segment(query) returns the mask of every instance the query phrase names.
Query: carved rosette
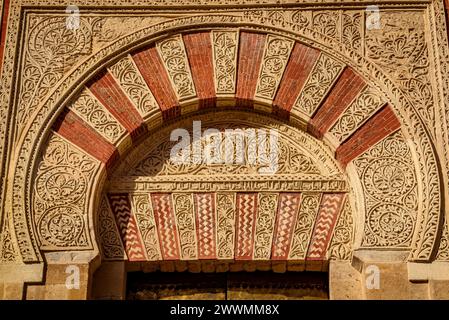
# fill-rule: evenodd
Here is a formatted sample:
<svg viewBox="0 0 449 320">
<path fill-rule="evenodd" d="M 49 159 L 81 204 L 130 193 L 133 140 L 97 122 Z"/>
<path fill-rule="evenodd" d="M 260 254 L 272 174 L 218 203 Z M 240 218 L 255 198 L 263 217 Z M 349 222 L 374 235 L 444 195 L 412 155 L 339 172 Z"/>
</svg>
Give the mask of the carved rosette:
<svg viewBox="0 0 449 320">
<path fill-rule="evenodd" d="M 410 247 L 418 210 L 418 191 L 417 180 L 413 165 L 413 161 L 409 147 L 401 132 L 396 132 L 382 141 L 355 160 L 354 162 L 361 181 L 365 196 L 366 220 L 363 247 Z"/>
<path fill-rule="evenodd" d="M 178 98 L 180 101 L 195 97 L 196 96 L 196 92 L 190 69 L 188 60 L 183 41 L 181 36 L 177 35 L 169 38 L 157 43 L 157 48 L 161 57 Z"/>
<path fill-rule="evenodd" d="M 292 112 L 299 112 L 311 117 L 323 100 L 343 70 L 344 65 L 325 54 L 321 53 L 321 54 L 306 82 L 302 91 L 297 99 Z"/>
<path fill-rule="evenodd" d="M 113 144 L 117 142 L 120 137 L 125 133 L 125 129 L 123 127 L 110 113 L 90 92 L 86 87 L 77 100 L 68 107 L 90 125 L 107 140 Z"/>
<path fill-rule="evenodd" d="M 410 41 L 390 38 L 381 41 L 385 44 L 392 42 L 398 44 L 402 51 L 402 44 L 413 43 L 417 38 L 419 41 L 415 48 L 418 52 L 423 51 L 422 55 L 415 52 L 408 53 L 404 48 L 402 55 L 415 59 L 412 63 L 404 60 L 404 68 L 410 66 L 412 76 L 403 77 L 404 72 L 401 68 L 397 68 L 397 73 L 390 73 L 390 78 L 401 84 L 399 90 L 391 82 L 389 78 L 385 77 L 361 57 L 357 56 L 352 50 L 341 54 L 350 56 L 343 59 L 347 64 L 350 59 L 356 60 L 364 75 L 372 75 L 377 72 L 380 79 L 387 83 L 381 89 L 395 97 L 397 105 L 395 108 L 402 108 L 401 103 L 410 108 L 405 108 L 403 117 L 410 133 L 422 134 L 415 144 L 416 152 L 414 156 L 417 160 L 420 174 L 426 186 L 423 190 L 423 208 L 422 212 L 423 218 L 419 220 L 420 230 L 419 238 L 425 240 L 416 244 L 417 255 L 418 258 L 426 259 L 429 255 L 437 233 L 438 225 L 438 216 L 435 212 L 440 212 L 438 205 L 439 199 L 438 174 L 430 144 L 419 122 L 418 118 L 414 116 L 414 111 L 402 95 L 401 91 L 407 92 L 413 103 L 413 107 L 417 106 L 422 117 L 426 118 L 426 122 L 431 124 L 435 123 L 432 114 L 432 109 L 428 102 L 430 101 L 426 79 L 429 69 L 427 48 L 422 50 L 422 41 L 418 25 L 413 31 L 417 31 L 419 36 L 412 35 Z M 307 12 L 302 13 L 292 12 L 291 18 L 294 24 L 289 24 L 290 13 L 272 12 L 274 10 L 259 10 L 264 13 L 259 17 L 254 16 L 251 21 L 258 23 L 262 21 L 265 26 L 273 26 L 296 30 L 307 39 L 316 42 L 319 47 L 335 48 L 337 52 L 341 46 L 332 47 L 333 42 L 321 36 L 337 34 L 341 38 L 345 32 L 343 31 L 347 20 L 348 30 L 352 30 L 349 25 L 357 26 L 357 14 L 351 15 L 352 23 L 340 13 L 347 10 L 339 10 L 339 15 L 331 11 L 311 13 Z M 141 30 L 131 37 L 121 40 L 115 45 L 91 59 L 86 59 L 86 63 L 81 66 L 79 70 L 68 76 L 62 87 L 57 89 L 39 111 L 37 121 L 41 121 L 53 112 L 53 108 L 71 87 L 89 68 L 116 49 L 125 47 L 133 41 L 150 35 L 155 32 L 174 27 L 198 23 L 207 23 L 232 22 L 245 23 L 250 20 L 248 16 L 236 17 L 217 17 L 207 17 L 187 18 L 179 22 L 168 22 L 147 30 Z M 33 124 L 23 140 L 27 142 L 18 153 L 17 175 L 14 179 L 13 212 L 17 237 L 19 237 L 21 253 L 28 262 L 33 260 L 33 248 L 29 246 L 30 241 L 26 231 L 27 223 L 25 214 L 20 212 L 27 212 L 25 203 L 19 194 L 23 194 L 21 187 L 30 181 L 25 181 L 30 174 L 26 171 L 28 159 L 33 157 L 34 142 L 38 142 L 39 128 L 40 124 Z M 36 91 L 40 90 L 38 86 L 34 86 L 35 82 L 49 84 L 46 93 L 41 96 L 27 93 L 25 100 L 35 96 L 40 98 L 34 100 L 44 100 L 48 88 L 55 85 L 56 77 L 50 76 L 46 78 L 39 72 L 33 73 L 31 69 L 23 72 L 24 78 L 30 75 L 41 82 L 33 80 L 27 84 L 25 90 L 20 89 L 21 94 L 31 87 L 37 87 Z M 379 40 L 375 39 L 372 46 L 365 38 L 366 56 L 384 69 L 381 59 L 376 56 L 380 51 L 376 49 L 376 44 Z M 78 220 L 61 219 L 48 224 L 48 226 L 42 229 L 46 232 L 51 232 L 55 229 L 54 225 L 64 223 L 75 225 L 79 224 Z M 372 207 L 373 211 L 392 210 L 396 207 L 389 203 L 388 208 L 380 206 Z M 33 114 L 35 110 L 23 108 L 17 115 L 24 119 L 28 116 L 20 113 L 29 112 Z M 318 31 L 316 33 L 303 29 L 311 26 Z M 393 224 L 394 218 L 390 216 L 383 220 Z M 68 212 L 74 213 L 77 209 L 66 207 Z M 37 24 L 29 23 L 30 29 L 37 28 Z M 412 11 L 411 15 L 422 15 L 423 10 L 418 13 Z M 398 53 L 393 53 L 393 60 L 398 58 Z M 417 79 L 416 84 L 409 80 L 413 77 Z M 420 70 L 427 74 L 422 77 Z M 313 99 L 320 100 L 312 93 Z M 316 95 L 325 96 L 326 92 Z M 38 62 L 34 67 L 41 66 Z M 391 227 L 392 231 L 397 227 Z M 47 78 L 52 81 L 46 82 Z M 296 26 L 301 26 L 301 30 Z M 28 104 L 24 103 L 21 107 Z"/>
<path fill-rule="evenodd" d="M 73 146 L 54 132 L 48 140 L 48 146 L 43 153 L 36 175 L 33 197 L 33 217 L 36 224 L 42 250 L 58 250 L 84 248 L 84 249 L 93 247 L 91 241 L 88 230 L 89 228 L 87 216 L 87 194 L 95 172 L 100 164 Z"/>
<path fill-rule="evenodd" d="M 144 119 L 151 114 L 159 111 L 159 107 L 154 97 L 142 76 L 135 65 L 132 58 L 128 55 L 120 60 L 120 61 L 109 67 L 109 70 L 117 80 L 121 87 L 133 103 L 140 114 Z"/>
<path fill-rule="evenodd" d="M 258 83 L 256 89 L 256 96 L 264 99 L 273 100 L 280 82 L 292 49 L 294 44 L 293 40 L 275 36 L 268 35 L 266 41 Z"/>
<path fill-rule="evenodd" d="M 224 94 L 234 94 L 236 89 L 237 56 L 239 35 L 238 31 L 225 31 L 213 30 L 211 33 L 213 49 L 212 52 L 213 56 L 214 68 L 215 90 L 217 95 Z"/>
</svg>

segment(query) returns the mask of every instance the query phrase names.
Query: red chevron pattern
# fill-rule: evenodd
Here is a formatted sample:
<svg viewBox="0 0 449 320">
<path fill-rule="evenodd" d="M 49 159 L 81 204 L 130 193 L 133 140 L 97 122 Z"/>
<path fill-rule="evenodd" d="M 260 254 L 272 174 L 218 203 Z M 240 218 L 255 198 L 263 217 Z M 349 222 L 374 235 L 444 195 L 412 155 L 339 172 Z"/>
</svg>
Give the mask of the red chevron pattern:
<svg viewBox="0 0 449 320">
<path fill-rule="evenodd" d="M 323 194 L 323 195 L 311 240 L 308 251 L 306 260 L 324 260 L 326 256 L 326 252 L 339 214 L 341 210 L 345 194 Z"/>
<path fill-rule="evenodd" d="M 136 221 L 131 211 L 131 205 L 127 194 L 111 194 L 107 196 L 116 221 L 117 226 L 120 231 L 122 239 L 129 261 L 145 261 L 147 260 L 141 237 L 137 227 Z"/>
<path fill-rule="evenodd" d="M 247 193 L 245 194 L 241 193 L 237 195 L 237 228 L 235 256 L 235 260 L 251 260 L 253 255 L 254 237 L 256 221 L 257 205 L 257 193 Z"/>
<path fill-rule="evenodd" d="M 293 231 L 295 226 L 300 203 L 300 199 L 301 197 L 299 193 L 282 193 L 279 195 L 277 216 L 273 242 L 272 247 L 272 260 L 287 260 L 292 238 Z"/>
<path fill-rule="evenodd" d="M 215 209 L 215 198 L 213 193 L 200 193 L 194 195 L 196 220 L 198 243 L 198 255 L 199 259 L 216 259 L 216 250 Z"/>
<path fill-rule="evenodd" d="M 162 255 L 164 260 L 180 260 L 180 253 L 178 237 L 178 233 L 175 220 L 171 195 L 169 194 L 151 194 L 152 203 L 154 215 L 156 221 L 160 242 Z"/>
</svg>

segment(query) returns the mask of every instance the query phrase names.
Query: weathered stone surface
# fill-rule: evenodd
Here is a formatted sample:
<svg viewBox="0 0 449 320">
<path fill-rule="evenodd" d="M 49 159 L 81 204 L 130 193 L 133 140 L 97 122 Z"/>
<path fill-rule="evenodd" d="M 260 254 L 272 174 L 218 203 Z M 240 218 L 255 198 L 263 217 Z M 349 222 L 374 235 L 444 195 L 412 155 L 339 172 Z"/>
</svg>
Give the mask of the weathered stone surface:
<svg viewBox="0 0 449 320">
<path fill-rule="evenodd" d="M 0 299 L 124 299 L 127 272 L 188 272 L 193 273 L 252 272 L 329 272 L 329 294 L 317 297 L 336 299 L 446 299 L 449 256 L 448 220 L 449 204 L 449 51 L 446 18 L 448 11 L 442 0 L 403 2 L 384 0 L 381 12 L 365 11 L 362 0 L 356 3 L 326 0 L 283 1 L 290 4 L 281 10 L 272 6 L 277 1 L 233 0 L 223 1 L 157 0 L 164 14 L 146 9 L 144 0 L 115 1 L 77 0 L 83 11 L 73 33 L 67 16 L 58 12 L 64 1 L 21 0 L 0 2 L 2 32 L 0 36 L 0 86 L 4 92 L 0 99 Z M 229 156 L 230 144 L 224 140 L 226 130 L 244 130 L 242 160 L 230 163 L 209 159 Z M 195 151 L 188 164 L 174 163 L 172 152 L 178 132 L 191 136 L 186 147 L 210 156 L 205 160 Z M 237 298 L 278 298 L 290 296 L 237 290 L 229 296 Z M 79 271 L 79 290 L 68 289 L 66 281 L 74 269 Z M 368 282 L 374 271 L 379 273 L 379 288 L 369 288 Z M 239 141 L 235 135 L 231 155 L 237 161 Z M 202 131 L 196 132 L 194 121 L 201 121 Z M 261 160 L 261 153 L 272 162 L 268 165 Z M 39 12 L 22 8 L 39 7 Z M 276 171 L 268 173 L 274 161 Z"/>
</svg>

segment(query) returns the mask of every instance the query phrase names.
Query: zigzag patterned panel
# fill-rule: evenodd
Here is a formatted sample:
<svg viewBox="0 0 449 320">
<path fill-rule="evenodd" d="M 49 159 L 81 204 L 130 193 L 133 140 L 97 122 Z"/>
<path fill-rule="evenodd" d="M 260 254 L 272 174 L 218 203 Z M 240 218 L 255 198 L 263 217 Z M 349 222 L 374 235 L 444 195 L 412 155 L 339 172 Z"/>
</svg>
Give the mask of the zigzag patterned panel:
<svg viewBox="0 0 449 320">
<path fill-rule="evenodd" d="M 299 208 L 301 195 L 298 193 L 281 193 L 279 196 L 276 225 L 272 249 L 272 260 L 287 260 L 292 238 L 292 235 L 296 220 Z"/>
<path fill-rule="evenodd" d="M 99 213 L 99 221 L 98 232 L 100 240 L 100 250 L 102 254 L 102 258 L 105 260 L 128 260 L 120 238 L 120 234 L 116 226 L 115 220 L 108 204 L 106 197 L 102 197 Z"/>
<path fill-rule="evenodd" d="M 117 226 L 120 231 L 125 249 L 129 259 L 129 261 L 143 261 L 147 260 L 141 238 L 137 226 L 136 221 L 131 211 L 131 205 L 127 194 L 109 194 L 108 197 L 110 205 L 115 217 Z"/>
<path fill-rule="evenodd" d="M 237 224 L 235 258 L 237 260 L 251 260 L 253 256 L 254 237 L 255 231 L 257 207 L 257 193 L 239 193 L 237 196 Z"/>
<path fill-rule="evenodd" d="M 170 194 L 151 194 L 152 204 L 160 241 L 162 254 L 164 260 L 180 260 L 180 248 L 176 223 L 173 211 L 172 199 Z"/>
<path fill-rule="evenodd" d="M 194 195 L 195 211 L 198 242 L 198 255 L 199 259 L 216 259 L 216 249 L 215 206 L 215 195 L 211 193 L 200 193 Z"/>
<path fill-rule="evenodd" d="M 337 219 L 342 207 L 345 194 L 323 194 L 319 212 L 316 221 L 310 244 L 307 255 L 307 260 L 324 260 L 326 256 L 326 253 Z"/>
</svg>

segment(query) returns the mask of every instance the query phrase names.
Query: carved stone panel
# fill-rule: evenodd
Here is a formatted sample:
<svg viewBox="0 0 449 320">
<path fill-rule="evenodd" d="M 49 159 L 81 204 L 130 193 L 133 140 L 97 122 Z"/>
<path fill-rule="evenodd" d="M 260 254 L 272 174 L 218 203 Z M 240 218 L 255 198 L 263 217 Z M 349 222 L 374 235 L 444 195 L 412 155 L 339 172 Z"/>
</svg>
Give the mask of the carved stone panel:
<svg viewBox="0 0 449 320">
<path fill-rule="evenodd" d="M 218 95 L 234 94 L 236 89 L 237 58 L 238 46 L 238 41 L 239 35 L 238 31 L 231 31 L 213 30 L 211 33 L 213 47 L 212 54 L 213 52 L 214 68 L 215 90 Z"/>
<path fill-rule="evenodd" d="M 189 64 L 181 35 L 177 35 L 157 43 L 157 48 L 168 73 L 170 79 L 177 96 L 180 101 L 191 98 L 196 97 L 196 92 L 189 65 Z"/>
<path fill-rule="evenodd" d="M 364 190 L 366 215 L 365 234 L 363 241 L 363 247 L 410 247 L 419 204 L 418 199 L 418 191 L 416 175 L 413 166 L 413 162 L 409 147 L 401 132 L 397 132 L 381 142 L 354 161 Z"/>
<path fill-rule="evenodd" d="M 158 236 L 157 232 L 157 228 L 155 220 L 152 206 L 150 202 L 150 198 L 148 194 L 132 194 L 130 198 L 131 200 L 133 211 L 135 214 L 137 222 L 147 254 L 148 260 L 153 261 L 162 259 L 160 249 L 160 245 Z"/>
<path fill-rule="evenodd" d="M 304 260 L 306 256 L 309 245 L 310 239 L 313 229 L 314 224 L 318 211 L 321 199 L 321 194 L 303 194 L 301 204 L 295 226 L 294 228 L 292 242 L 289 257 L 290 260 Z"/>
<path fill-rule="evenodd" d="M 93 247 L 91 241 L 88 229 L 89 225 L 87 214 L 88 210 L 87 191 L 99 164 L 58 135 L 54 132 L 48 139 L 48 146 L 41 156 L 41 160 L 36 175 L 36 182 L 33 193 L 34 217 L 42 250 L 88 249 Z"/>
<path fill-rule="evenodd" d="M 91 6 L 102 9 L 82 16 L 79 29 L 74 33 L 65 26 L 66 17 L 54 10 L 66 4 L 59 0 L 43 4 L 33 0 L 8 2 L 11 9 L 0 50 L 2 54 L 0 110 L 0 193 L 6 198 L 0 205 L 0 262 L 40 262 L 43 257 L 39 251 L 94 250 L 95 246 L 91 237 L 98 208 L 100 249 L 105 259 L 139 261 L 218 259 L 234 259 L 241 244 L 236 239 L 239 226 L 238 198 L 243 194 L 258 194 L 252 212 L 257 216 L 243 228 L 254 241 L 237 258 L 260 260 L 271 259 L 273 240 L 279 236 L 276 221 L 284 228 L 290 222 L 291 235 L 278 251 L 280 259 L 301 260 L 311 258 L 349 260 L 353 249 L 354 228 L 363 229 L 362 248 L 369 250 L 411 250 L 410 260 L 447 261 L 448 226 L 443 221 L 447 196 L 448 149 L 446 144 L 448 107 L 443 103 L 447 98 L 447 34 L 442 1 L 382 1 L 381 30 L 367 28 L 365 6 L 372 2 L 303 1 L 280 8 L 251 1 L 156 1 L 164 11 L 148 9 L 146 1 L 129 1 L 122 13 L 122 3 L 97 4 L 81 0 L 82 9 Z M 334 120 L 323 142 L 276 120 L 271 122 L 256 115 L 245 116 L 215 113 L 202 118 L 209 128 L 255 130 L 257 139 L 259 130 L 276 129 L 280 132 L 278 172 L 270 177 L 259 176 L 260 164 L 223 164 L 197 163 L 179 167 L 169 161 L 169 152 L 174 145 L 166 136 L 174 127 L 167 123 L 152 135 L 152 141 L 138 145 L 137 139 L 124 139 L 126 116 L 120 123 L 84 88 L 84 81 L 95 79 L 99 68 L 112 74 L 123 97 L 129 99 L 144 120 L 142 127 L 153 124 L 151 115 L 160 111 L 153 95 L 129 55 L 147 45 L 156 47 L 155 56 L 159 58 L 181 108 L 198 95 L 191 75 L 197 76 L 185 52 L 182 35 L 201 30 L 211 33 L 214 86 L 217 97 L 233 98 L 236 90 L 240 30 L 268 35 L 254 97 L 270 103 L 282 81 L 292 46 L 297 41 L 321 53 L 298 95 L 292 109 L 286 110 L 285 119 L 297 112 L 305 122 L 312 118 L 345 68 L 350 68 L 366 81 L 367 88 Z M 112 155 L 120 155 L 119 170 L 108 176 L 105 191 L 126 196 L 128 203 L 111 206 L 103 198 L 95 209 L 105 167 L 74 141 L 55 133 L 57 118 L 67 107 L 88 124 L 85 128 L 101 135 L 110 145 Z M 402 129 L 349 163 L 349 180 L 341 165 L 335 161 L 333 147 L 347 142 L 388 101 Z M 333 232 L 317 236 L 316 220 L 325 194 L 347 195 Z M 300 195 L 296 220 L 283 209 L 279 211 L 275 198 L 290 192 Z M 363 201 L 354 212 L 365 217 L 354 221 L 348 193 L 357 193 L 356 201 Z M 331 242 L 327 252 L 319 244 L 320 236 Z M 184 118 L 176 126 L 190 128 Z M 208 144 L 205 137 L 199 142 L 204 146 Z"/>
<path fill-rule="evenodd" d="M 121 87 L 133 103 L 140 114 L 144 119 L 151 114 L 160 110 L 154 97 L 142 76 L 135 65 L 132 58 L 130 56 L 126 56 L 116 63 L 108 68 L 109 70 L 117 80 Z"/>
<path fill-rule="evenodd" d="M 109 206 L 106 196 L 102 197 L 102 198 L 99 210 L 98 225 L 98 232 L 100 239 L 100 249 L 102 256 L 105 260 L 119 260 L 128 259 L 121 241 L 120 234 L 118 230 L 112 213 Z"/>
<path fill-rule="evenodd" d="M 229 193 L 217 193 L 217 220 L 216 224 L 217 232 L 217 255 L 218 259 L 234 259 L 235 233 L 235 215 L 236 217 L 235 208 L 235 194 Z"/>
<path fill-rule="evenodd" d="M 76 100 L 68 107 L 90 125 L 107 140 L 113 144 L 115 144 L 120 137 L 125 133 L 125 129 L 123 127 L 110 113 L 107 109 L 103 107 L 100 103 L 90 92 L 86 87 Z"/>
<path fill-rule="evenodd" d="M 280 82 L 294 44 L 294 41 L 284 38 L 268 35 L 266 40 L 261 69 L 259 76 L 259 80 L 256 89 L 256 97 L 271 100 L 274 98 L 277 89 Z"/>
<path fill-rule="evenodd" d="M 434 133 L 435 125 L 435 112 L 433 106 L 434 101 L 430 70 L 429 51 L 425 36 L 425 25 L 423 11 L 416 12 L 387 12 L 383 13 L 381 18 L 382 28 L 378 29 L 367 30 L 366 37 L 366 43 L 367 57 L 380 66 L 404 90 L 418 110 L 421 116 L 427 124 L 429 129 Z"/>
<path fill-rule="evenodd" d="M 275 225 L 277 208 L 278 204 L 278 194 L 270 193 L 260 193 L 258 201 L 258 210 L 256 224 L 255 240 L 254 255 L 254 260 L 269 260 L 271 257 L 271 249 Z"/>
<path fill-rule="evenodd" d="M 344 141 L 353 133 L 368 119 L 373 115 L 373 113 L 380 109 L 386 102 L 380 95 L 380 94 L 372 89 L 367 88 L 352 102 L 329 131 L 337 140 L 340 144 Z"/>
<path fill-rule="evenodd" d="M 336 226 L 334 230 L 332 239 L 328 253 L 329 258 L 333 260 L 351 260 L 352 256 L 353 249 L 354 233 L 354 219 L 352 214 L 351 209 L 349 198 L 346 198 L 340 217 Z"/>
<path fill-rule="evenodd" d="M 193 197 L 189 194 L 173 193 L 173 203 L 177 228 L 179 235 L 181 258 L 183 260 L 193 260 L 198 259 L 197 242 L 196 227 L 193 204 Z"/>
<path fill-rule="evenodd" d="M 325 97 L 343 70 L 344 65 L 325 54 L 321 54 L 306 82 L 302 91 L 297 99 L 292 112 L 297 112 L 302 113 L 309 117 L 311 117 Z"/>
</svg>

